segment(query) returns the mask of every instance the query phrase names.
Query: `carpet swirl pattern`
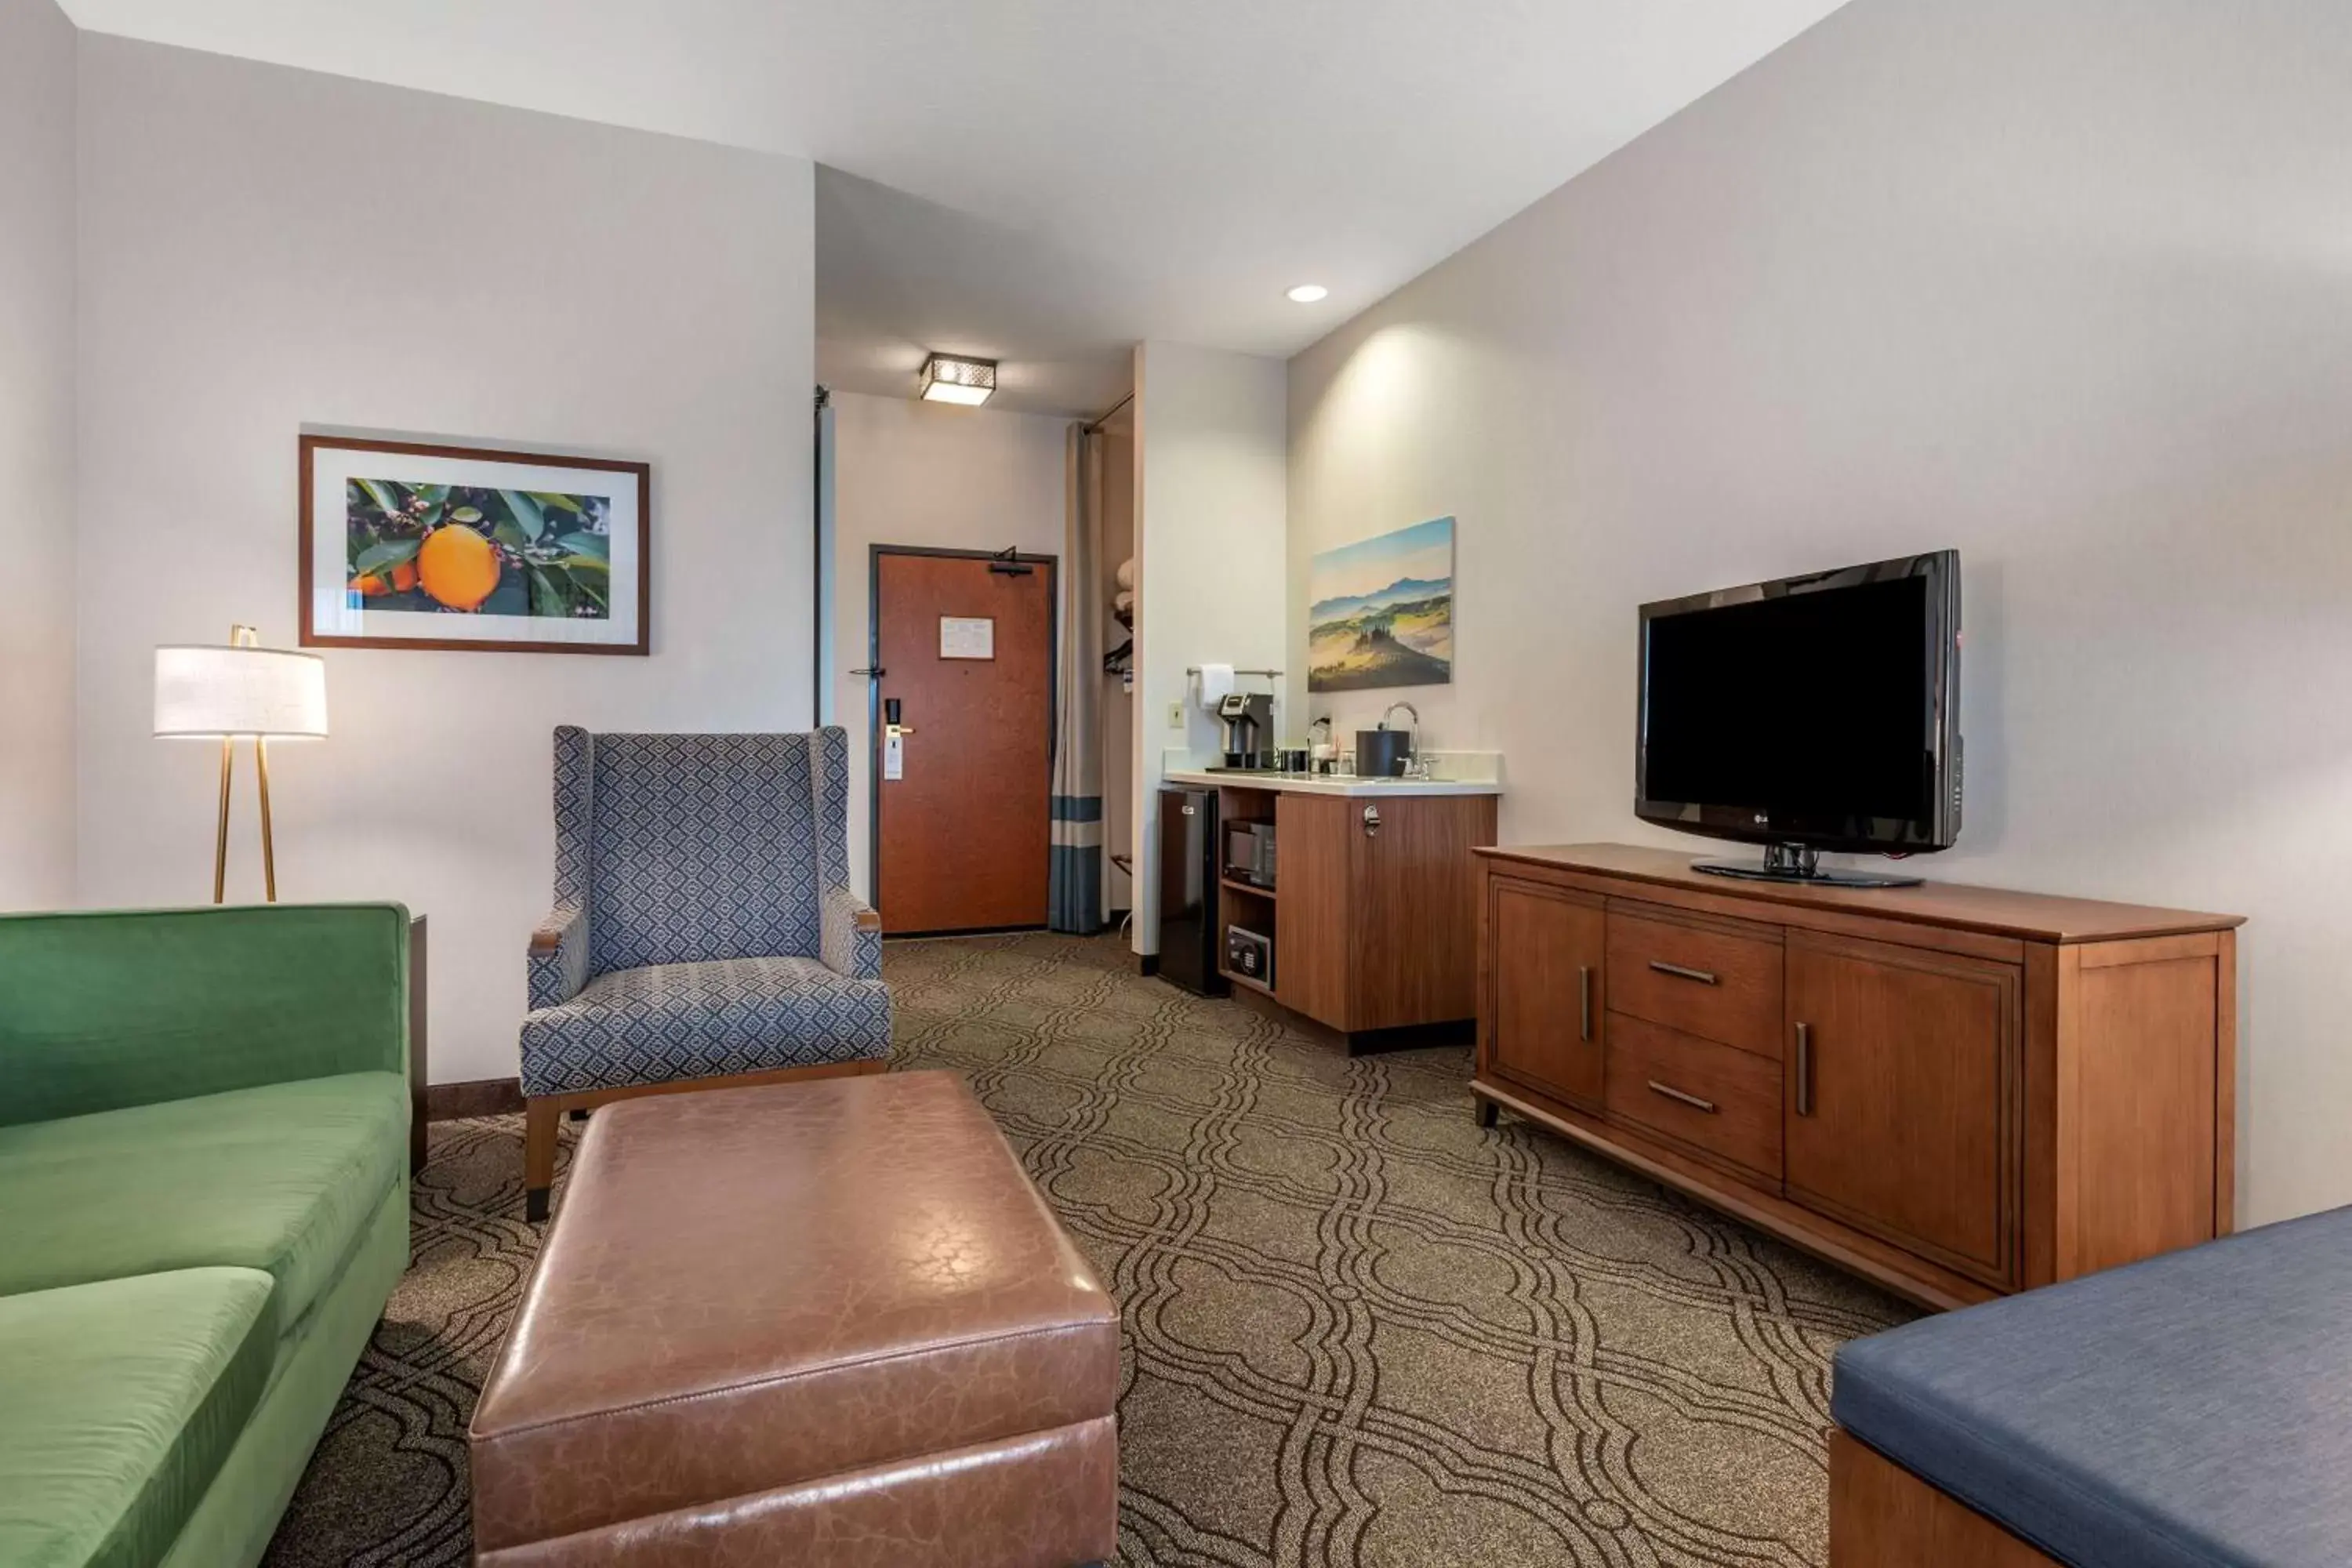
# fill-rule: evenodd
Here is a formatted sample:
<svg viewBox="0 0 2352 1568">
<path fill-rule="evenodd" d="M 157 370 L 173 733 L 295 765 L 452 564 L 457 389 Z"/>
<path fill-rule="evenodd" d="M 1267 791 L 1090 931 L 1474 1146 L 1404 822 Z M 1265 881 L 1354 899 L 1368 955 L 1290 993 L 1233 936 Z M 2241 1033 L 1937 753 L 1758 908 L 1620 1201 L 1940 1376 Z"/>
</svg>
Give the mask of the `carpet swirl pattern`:
<svg viewBox="0 0 2352 1568">
<path fill-rule="evenodd" d="M 1825 1561 L 1827 1360 L 1838 1343 L 1911 1315 L 1871 1289 L 1521 1124 L 1482 1132 L 1468 1111 L 1466 1047 L 1349 1059 L 1248 1009 L 1136 977 L 1121 943 L 1040 934 L 891 944 L 884 964 L 896 991 L 898 1065 L 955 1068 L 971 1081 L 1122 1304 L 1127 1340 L 1121 1395 L 1122 1563 L 1226 1568 L 1418 1568 L 1424 1564 L 1812 1566 Z M 271 1564 L 462 1564 L 469 1553 L 464 1426 L 537 1244 L 521 1214 L 520 1117 L 439 1124 L 415 1197 L 415 1262 L 345 1394 L 271 1550 Z"/>
</svg>

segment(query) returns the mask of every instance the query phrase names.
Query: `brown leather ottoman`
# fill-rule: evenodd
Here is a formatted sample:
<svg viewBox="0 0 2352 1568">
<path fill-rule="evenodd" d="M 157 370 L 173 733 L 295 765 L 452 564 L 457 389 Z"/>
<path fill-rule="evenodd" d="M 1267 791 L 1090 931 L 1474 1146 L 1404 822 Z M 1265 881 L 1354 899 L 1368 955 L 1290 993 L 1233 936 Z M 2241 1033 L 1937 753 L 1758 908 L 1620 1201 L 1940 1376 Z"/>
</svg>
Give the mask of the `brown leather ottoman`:
<svg viewBox="0 0 2352 1568">
<path fill-rule="evenodd" d="M 1113 1305 L 985 1112 L 953 1074 L 924 1072 L 697 1092 L 618 1102 L 598 1110 L 580 1146 L 566 1193 L 470 1426 L 477 1562 L 485 1564 L 782 1564 L 1066 1568 L 1110 1557 L 1116 1540 L 1118 1324 Z"/>
</svg>

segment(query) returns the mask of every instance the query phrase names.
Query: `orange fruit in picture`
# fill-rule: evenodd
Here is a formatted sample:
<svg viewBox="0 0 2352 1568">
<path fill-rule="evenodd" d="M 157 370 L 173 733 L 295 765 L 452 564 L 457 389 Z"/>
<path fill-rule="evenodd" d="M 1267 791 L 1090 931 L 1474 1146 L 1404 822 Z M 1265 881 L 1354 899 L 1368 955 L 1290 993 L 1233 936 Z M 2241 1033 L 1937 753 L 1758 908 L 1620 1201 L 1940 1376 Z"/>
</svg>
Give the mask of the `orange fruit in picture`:
<svg viewBox="0 0 2352 1568">
<path fill-rule="evenodd" d="M 394 566 L 390 574 L 389 587 L 391 592 L 406 592 L 417 587 L 419 574 L 414 561 L 401 563 Z"/>
<path fill-rule="evenodd" d="M 497 587 L 501 569 L 499 555 L 488 538 L 463 524 L 439 528 L 425 540 L 415 561 L 415 574 L 425 593 L 445 607 L 469 612 L 478 608 Z"/>
<path fill-rule="evenodd" d="M 358 591 L 367 597 L 381 596 L 391 590 L 383 576 L 363 574 L 351 578 L 348 584 L 350 588 Z"/>
</svg>

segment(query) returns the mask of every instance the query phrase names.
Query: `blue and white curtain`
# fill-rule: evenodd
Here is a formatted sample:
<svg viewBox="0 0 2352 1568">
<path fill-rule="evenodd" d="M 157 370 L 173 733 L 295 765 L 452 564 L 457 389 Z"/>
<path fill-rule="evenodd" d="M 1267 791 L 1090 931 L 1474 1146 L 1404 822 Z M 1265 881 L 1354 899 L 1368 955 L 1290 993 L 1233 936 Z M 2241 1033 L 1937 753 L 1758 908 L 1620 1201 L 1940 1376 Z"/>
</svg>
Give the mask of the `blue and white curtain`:
<svg viewBox="0 0 2352 1568">
<path fill-rule="evenodd" d="M 1102 929 L 1106 906 L 1100 711 L 1105 610 L 1100 542 L 1103 436 L 1074 424 L 1068 433 L 1066 534 L 1059 580 L 1065 602 L 1057 685 L 1057 725 L 1051 805 L 1052 833 L 1049 924 L 1054 931 L 1091 934 Z"/>
</svg>

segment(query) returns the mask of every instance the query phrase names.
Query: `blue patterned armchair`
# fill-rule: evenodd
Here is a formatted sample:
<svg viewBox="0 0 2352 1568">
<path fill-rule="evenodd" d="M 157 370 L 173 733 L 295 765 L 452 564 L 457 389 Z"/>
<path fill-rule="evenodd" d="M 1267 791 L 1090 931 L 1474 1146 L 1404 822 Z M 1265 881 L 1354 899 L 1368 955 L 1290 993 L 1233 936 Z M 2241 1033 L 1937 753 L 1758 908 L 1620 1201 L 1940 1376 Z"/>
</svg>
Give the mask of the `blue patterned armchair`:
<svg viewBox="0 0 2352 1568">
<path fill-rule="evenodd" d="M 880 920 L 846 885 L 846 739 L 841 728 L 780 735 L 595 734 L 566 726 L 554 735 L 555 909 L 530 940 L 530 1006 L 520 1030 L 521 1086 L 527 1100 L 526 1172 L 530 1216 L 545 1217 L 560 1113 L 633 1094 L 716 1085 L 715 1079 L 813 1078 L 884 1069 L 890 1042 L 890 1000 L 880 977 Z"/>
</svg>

